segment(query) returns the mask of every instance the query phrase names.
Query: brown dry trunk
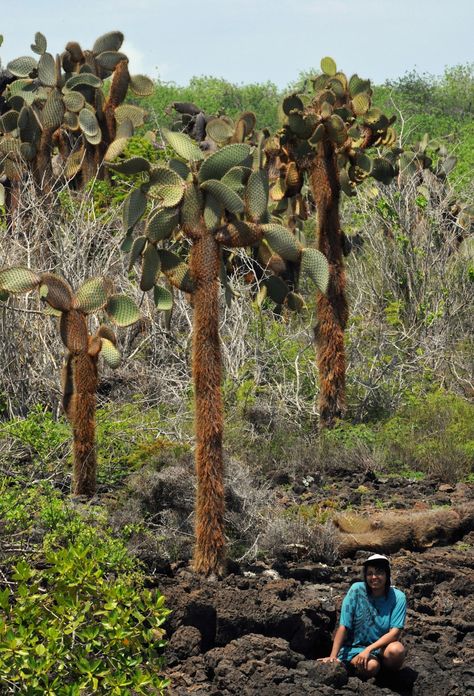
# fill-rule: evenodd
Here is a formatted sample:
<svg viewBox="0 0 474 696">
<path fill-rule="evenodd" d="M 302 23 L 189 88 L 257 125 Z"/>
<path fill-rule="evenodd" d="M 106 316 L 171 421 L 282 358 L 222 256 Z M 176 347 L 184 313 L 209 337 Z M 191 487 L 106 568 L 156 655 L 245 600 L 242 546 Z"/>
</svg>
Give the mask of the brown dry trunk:
<svg viewBox="0 0 474 696">
<path fill-rule="evenodd" d="M 225 538 L 224 533 L 224 491 L 222 445 L 223 425 L 223 414 L 221 390 L 221 359 L 219 333 L 218 281 L 219 273 L 219 247 L 213 235 L 203 225 L 200 230 L 200 237 L 193 242 L 191 261 L 191 271 L 195 285 L 193 296 L 194 309 L 193 330 L 193 372 L 195 400 L 197 497 L 196 508 L 196 543 L 194 557 L 194 569 L 206 575 L 223 573 L 224 567 Z"/>
<path fill-rule="evenodd" d="M 339 209 L 340 188 L 334 146 L 328 142 L 321 142 L 310 173 L 313 197 L 316 203 L 318 216 L 318 248 L 327 258 L 329 265 L 329 283 L 326 296 L 318 292 L 317 303 L 318 321 L 314 331 L 320 382 L 319 411 L 321 427 L 333 427 L 337 419 L 343 416 L 346 408 L 345 391 L 345 360 L 344 333 L 348 317 L 348 310 L 345 292 L 345 274 L 342 251 L 342 233 L 340 228 Z"/>
<path fill-rule="evenodd" d="M 66 407 L 73 429 L 73 472 L 72 493 L 78 495 L 93 496 L 96 489 L 96 475 L 97 463 L 95 437 L 97 374 L 97 356 L 92 356 L 85 351 L 71 357 L 70 363 L 71 367 L 73 388 L 72 395 Z M 64 399 L 66 403 L 67 396 L 65 388 Z"/>
<path fill-rule="evenodd" d="M 56 128 L 44 128 L 41 135 L 38 151 L 33 166 L 33 175 L 35 183 L 39 192 L 48 198 L 53 188 L 54 176 L 52 166 L 53 138 Z"/>
</svg>

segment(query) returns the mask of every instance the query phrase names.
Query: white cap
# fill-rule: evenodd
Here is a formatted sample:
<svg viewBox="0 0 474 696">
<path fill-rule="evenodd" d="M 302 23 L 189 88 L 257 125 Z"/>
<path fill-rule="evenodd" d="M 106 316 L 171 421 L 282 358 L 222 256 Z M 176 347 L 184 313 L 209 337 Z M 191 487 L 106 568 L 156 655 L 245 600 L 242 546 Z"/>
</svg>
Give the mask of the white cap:
<svg viewBox="0 0 474 696">
<path fill-rule="evenodd" d="M 364 561 L 363 560 L 363 565 L 367 565 L 371 563 L 382 561 L 386 562 L 390 566 L 390 562 L 388 557 L 384 555 L 375 553 L 370 556 Z"/>
</svg>

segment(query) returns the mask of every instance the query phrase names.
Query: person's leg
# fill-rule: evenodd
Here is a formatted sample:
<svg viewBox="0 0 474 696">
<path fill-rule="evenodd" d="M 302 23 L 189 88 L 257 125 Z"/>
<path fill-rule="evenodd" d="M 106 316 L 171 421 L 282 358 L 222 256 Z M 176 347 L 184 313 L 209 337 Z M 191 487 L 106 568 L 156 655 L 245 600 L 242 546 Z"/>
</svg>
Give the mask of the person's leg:
<svg viewBox="0 0 474 696">
<path fill-rule="evenodd" d="M 394 641 L 385 647 L 381 652 L 381 656 L 384 667 L 393 670 L 397 670 L 401 668 L 405 657 L 406 652 L 402 643 L 398 641 Z"/>
<path fill-rule="evenodd" d="M 355 669 L 357 675 L 368 679 L 376 676 L 380 669 L 380 663 L 378 659 L 372 656 L 368 661 L 366 669 L 358 666 L 355 662 L 357 656 L 355 656 L 350 663 Z"/>
</svg>

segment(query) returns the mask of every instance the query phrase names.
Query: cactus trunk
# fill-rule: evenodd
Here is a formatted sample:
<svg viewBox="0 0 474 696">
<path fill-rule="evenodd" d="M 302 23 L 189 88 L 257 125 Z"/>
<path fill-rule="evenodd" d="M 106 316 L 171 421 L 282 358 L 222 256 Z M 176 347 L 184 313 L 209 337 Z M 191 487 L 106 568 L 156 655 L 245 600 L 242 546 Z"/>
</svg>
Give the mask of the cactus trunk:
<svg viewBox="0 0 474 696">
<path fill-rule="evenodd" d="M 348 317 L 348 308 L 345 293 L 345 274 L 342 251 L 342 234 L 340 226 L 339 211 L 340 186 L 338 177 L 336 157 L 333 144 L 326 141 L 319 144 L 318 155 L 314 159 L 311 172 L 311 188 L 317 206 L 318 224 L 318 248 L 327 258 L 329 265 L 329 283 L 326 296 L 318 292 L 317 302 L 318 320 L 314 332 L 320 383 L 319 410 L 321 427 L 332 427 L 338 418 L 343 416 L 346 408 L 345 387 L 345 359 L 344 334 Z"/>
<path fill-rule="evenodd" d="M 90 355 L 86 349 L 78 353 L 69 355 L 63 375 L 63 407 L 71 423 L 73 432 L 73 471 L 72 494 L 93 497 L 96 489 L 96 470 L 97 466 L 95 436 L 96 412 L 96 393 L 98 380 L 97 363 L 97 355 Z"/>
<path fill-rule="evenodd" d="M 225 541 L 224 532 L 224 493 L 222 448 L 223 418 L 221 387 L 221 354 L 220 350 L 218 293 L 219 287 L 219 247 L 213 235 L 203 224 L 192 246 L 191 271 L 195 286 L 193 297 L 194 309 L 193 332 L 193 373 L 195 396 L 196 452 L 195 456 L 198 486 L 196 508 L 196 542 L 194 558 L 195 570 L 206 575 L 223 573 Z"/>
</svg>

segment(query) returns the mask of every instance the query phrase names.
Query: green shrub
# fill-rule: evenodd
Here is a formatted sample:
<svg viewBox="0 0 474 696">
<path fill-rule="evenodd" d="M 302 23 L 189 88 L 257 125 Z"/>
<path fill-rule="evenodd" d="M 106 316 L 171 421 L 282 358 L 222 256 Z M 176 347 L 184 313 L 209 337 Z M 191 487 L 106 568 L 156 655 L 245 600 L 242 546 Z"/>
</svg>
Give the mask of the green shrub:
<svg viewBox="0 0 474 696">
<path fill-rule="evenodd" d="M 36 405 L 24 419 L 15 419 L 3 425 L 0 432 L 0 438 L 13 438 L 29 449 L 33 463 L 43 463 L 53 456 L 57 456 L 59 450 L 68 445 L 71 435 L 69 426 L 64 419 L 55 420 L 52 413 L 41 405 Z"/>
<path fill-rule="evenodd" d="M 424 396 L 414 395 L 396 415 L 385 422 L 381 427 L 377 437 L 378 443 L 384 452 L 385 459 L 393 470 L 406 470 L 415 469 L 435 476 L 446 481 L 455 481 L 463 478 L 474 469 L 474 406 L 458 396 L 439 389 Z"/>
<path fill-rule="evenodd" d="M 45 533 L 40 551 L 41 565 L 37 568 L 34 561 L 18 560 L 10 573 L 10 585 L 0 589 L 0 679 L 5 693 L 18 693 L 36 696 L 47 694 L 58 696 L 85 696 L 91 693 L 126 696 L 136 694 L 161 693 L 168 683 L 160 674 L 164 632 L 162 625 L 169 612 L 164 607 L 164 596 L 143 588 L 143 575 L 134 559 L 129 556 L 122 541 L 111 538 L 101 519 L 95 525 L 67 506 L 56 493 L 44 487 L 29 492 L 33 524 L 43 525 Z M 21 487 L 9 486 L 2 497 L 5 511 L 5 499 L 22 501 Z M 10 509 L 10 525 L 16 524 L 20 534 L 28 523 L 24 518 L 14 517 Z"/>
</svg>

